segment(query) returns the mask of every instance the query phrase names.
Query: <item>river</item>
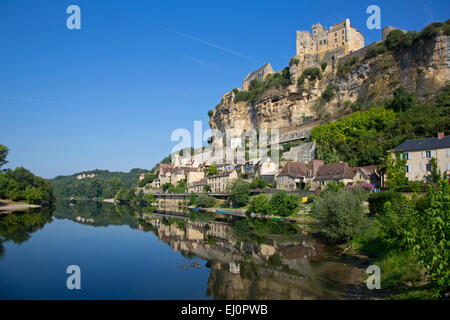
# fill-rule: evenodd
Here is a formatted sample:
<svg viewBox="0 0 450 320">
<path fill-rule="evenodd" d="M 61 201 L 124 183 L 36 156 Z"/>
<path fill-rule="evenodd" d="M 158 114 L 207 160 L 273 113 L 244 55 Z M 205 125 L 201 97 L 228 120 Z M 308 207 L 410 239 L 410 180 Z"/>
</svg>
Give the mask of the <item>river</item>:
<svg viewBox="0 0 450 320">
<path fill-rule="evenodd" d="M 26 212 L 0 216 L 0 299 L 296 299 L 347 299 L 355 269 L 342 261 L 334 253 L 312 236 L 308 227 L 264 220 L 249 220 L 240 218 L 216 219 L 213 215 L 197 213 L 189 215 L 180 213 L 164 214 L 160 213 L 146 214 L 144 209 L 98 202 L 80 201 L 72 205 L 64 201 L 58 201 L 53 209 L 31 209 Z M 81 271 L 81 289 L 68 290 L 66 281 L 69 276 L 65 271 L 69 265 L 78 265 Z"/>
</svg>

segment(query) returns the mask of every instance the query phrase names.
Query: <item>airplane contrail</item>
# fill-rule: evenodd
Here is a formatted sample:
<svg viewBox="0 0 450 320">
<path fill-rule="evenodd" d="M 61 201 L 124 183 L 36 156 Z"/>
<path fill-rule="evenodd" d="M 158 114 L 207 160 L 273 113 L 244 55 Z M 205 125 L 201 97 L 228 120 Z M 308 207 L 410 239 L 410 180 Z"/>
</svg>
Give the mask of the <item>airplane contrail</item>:
<svg viewBox="0 0 450 320">
<path fill-rule="evenodd" d="M 253 58 L 240 53 L 230 49 L 225 48 L 216 44 L 200 39 L 187 34 L 176 31 L 171 29 L 165 28 L 164 29 L 166 30 L 184 37 L 201 43 L 214 48 L 224 51 L 229 53 L 258 63 L 261 64 L 261 62 Z"/>
</svg>

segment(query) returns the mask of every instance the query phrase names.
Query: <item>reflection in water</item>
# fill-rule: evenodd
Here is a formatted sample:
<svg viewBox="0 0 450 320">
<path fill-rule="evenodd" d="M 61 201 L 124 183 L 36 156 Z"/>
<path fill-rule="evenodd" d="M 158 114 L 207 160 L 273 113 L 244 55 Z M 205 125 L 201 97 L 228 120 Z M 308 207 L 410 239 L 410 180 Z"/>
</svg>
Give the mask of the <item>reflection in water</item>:
<svg viewBox="0 0 450 320">
<path fill-rule="evenodd" d="M 184 256 L 193 255 L 209 261 L 207 265 L 211 269 L 208 284 L 208 295 L 215 299 L 340 299 L 346 294 L 347 281 L 351 270 L 342 263 L 325 260 L 327 253 L 321 244 L 301 233 L 296 226 L 267 220 L 240 219 L 228 221 L 217 221 L 210 215 L 195 213 L 194 219 L 157 214 L 147 215 L 140 222 L 140 230 L 155 232 L 160 240 L 169 244 L 174 251 L 180 251 Z"/>
<path fill-rule="evenodd" d="M 206 266 L 210 269 L 206 295 L 214 299 L 335 299 L 344 298 L 349 284 L 349 278 L 353 269 L 334 259 L 328 250 L 297 225 L 265 220 L 234 218 L 230 217 L 219 219 L 213 214 L 196 212 L 188 214 L 182 209 L 177 210 L 174 205 L 171 215 L 161 211 L 149 215 L 149 209 L 129 206 L 117 206 L 107 203 L 87 201 L 80 201 L 73 205 L 65 201 L 57 201 L 53 217 L 60 219 L 68 219 L 76 223 L 95 226 L 123 225 L 146 232 L 151 232 L 185 258 L 200 258 L 206 260 Z M 19 244 L 29 240 L 32 234 L 53 220 L 51 211 L 42 209 L 0 216 L 0 258 L 4 253 L 2 241 L 10 241 Z M 178 267 L 187 270 L 186 277 L 190 275 L 189 270 L 201 268 L 193 262 Z M 197 284 L 202 287 L 205 282 Z"/>
<path fill-rule="evenodd" d="M 137 218 L 144 212 L 144 208 L 125 205 L 115 205 L 110 203 L 89 201 L 79 201 L 75 204 L 71 204 L 66 201 L 57 201 L 55 210 L 53 214 L 56 218 L 73 220 L 77 222 L 94 226 L 125 225 L 127 225 L 134 230 L 138 228 Z"/>
<path fill-rule="evenodd" d="M 9 214 L 0 215 L 0 243 L 3 241 L 12 241 L 17 244 L 20 244 L 29 240 L 31 236 L 31 234 L 43 228 L 45 224 L 52 221 L 51 209 L 47 208 L 43 208 L 41 209 L 29 209 L 24 212 L 20 212 Z M 1 248 L 0 252 L 2 252 Z"/>
</svg>

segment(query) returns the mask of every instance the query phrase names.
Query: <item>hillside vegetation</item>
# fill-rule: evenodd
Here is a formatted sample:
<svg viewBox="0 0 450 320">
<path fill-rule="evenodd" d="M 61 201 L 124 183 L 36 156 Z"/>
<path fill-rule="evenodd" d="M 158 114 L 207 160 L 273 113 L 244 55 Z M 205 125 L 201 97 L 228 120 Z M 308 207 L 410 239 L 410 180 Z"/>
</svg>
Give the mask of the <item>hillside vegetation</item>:
<svg viewBox="0 0 450 320">
<path fill-rule="evenodd" d="M 385 102 L 380 106 L 375 106 L 365 111 L 358 111 L 333 122 L 313 128 L 311 132 L 312 139 L 317 142 L 317 157 L 328 163 L 346 161 L 352 166 L 377 165 L 382 163 L 386 158 L 388 152 L 406 139 L 416 139 L 436 136 L 438 132 L 450 132 L 450 86 L 448 85 L 434 95 L 422 100 L 417 99 L 400 86 L 394 93 L 394 98 Z"/>
<path fill-rule="evenodd" d="M 50 205 L 54 200 L 53 191 L 49 181 L 41 177 L 35 175 L 28 170 L 22 167 L 18 167 L 14 170 L 10 169 L 0 170 L 0 199 L 9 199 L 15 201 L 26 201 L 31 204 L 44 205 Z M 0 167 L 8 162 L 6 159 L 9 151 L 6 146 L 0 144 Z"/>
<path fill-rule="evenodd" d="M 129 172 L 111 172 L 107 170 L 97 170 L 87 171 L 68 176 L 59 176 L 50 180 L 51 183 L 54 189 L 55 196 L 61 198 L 67 198 L 71 197 L 80 198 L 114 198 L 119 189 L 124 187 L 129 188 L 137 184 L 139 179 L 140 174 L 149 172 L 148 170 L 142 169 L 133 169 Z M 86 178 L 78 180 L 76 175 L 83 174 L 95 174 L 95 178 Z"/>
</svg>

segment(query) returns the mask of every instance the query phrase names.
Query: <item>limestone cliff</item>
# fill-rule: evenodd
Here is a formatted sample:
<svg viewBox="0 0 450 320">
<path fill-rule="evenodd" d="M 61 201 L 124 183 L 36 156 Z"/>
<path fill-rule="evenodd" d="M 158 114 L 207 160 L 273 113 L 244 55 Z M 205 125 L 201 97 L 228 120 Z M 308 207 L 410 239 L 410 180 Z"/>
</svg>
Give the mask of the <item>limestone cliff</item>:
<svg viewBox="0 0 450 320">
<path fill-rule="evenodd" d="M 441 32 L 430 38 L 415 44 L 407 49 L 388 51 L 368 59 L 369 50 L 376 48 L 376 43 L 344 57 L 328 57 L 326 66 L 320 74 L 320 79 L 313 81 L 306 78 L 302 86 L 297 85 L 298 80 L 307 69 L 314 67 L 322 69 L 321 64 L 324 60 L 320 61 L 314 56 L 294 57 L 289 67 L 290 83 L 287 87 L 269 87 L 250 101 L 235 102 L 236 90 L 224 94 L 221 101 L 213 111 L 209 124 L 212 129 L 224 130 L 230 128 L 278 129 L 285 134 L 301 130 L 305 131 L 318 124 L 317 120 L 324 117 L 337 118 L 352 111 L 349 106 L 358 100 L 364 103 L 374 102 L 378 103 L 392 96 L 393 90 L 401 85 L 419 97 L 432 93 L 444 85 L 449 80 L 450 54 L 450 38 Z M 324 100 L 324 93 L 327 88 L 333 92 L 330 98 Z"/>
</svg>

